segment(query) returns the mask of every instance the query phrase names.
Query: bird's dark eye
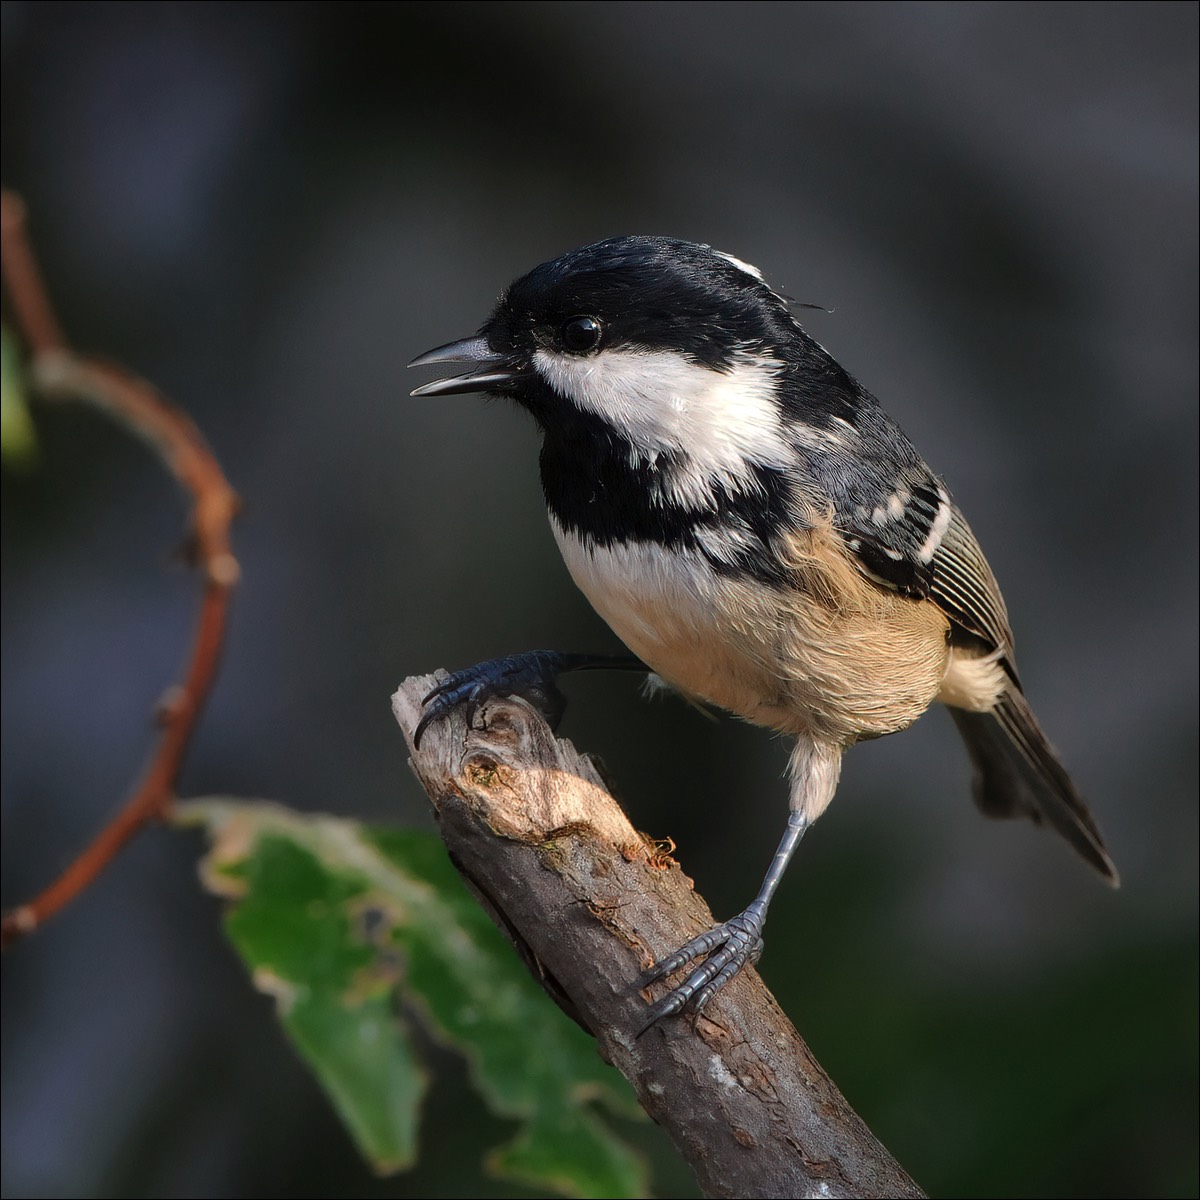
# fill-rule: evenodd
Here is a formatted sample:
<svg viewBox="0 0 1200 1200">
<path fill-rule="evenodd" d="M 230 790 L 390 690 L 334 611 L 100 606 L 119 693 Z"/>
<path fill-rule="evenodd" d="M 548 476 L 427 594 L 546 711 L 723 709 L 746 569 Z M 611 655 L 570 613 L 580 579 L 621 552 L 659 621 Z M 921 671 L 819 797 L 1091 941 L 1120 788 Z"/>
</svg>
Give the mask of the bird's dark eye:
<svg viewBox="0 0 1200 1200">
<path fill-rule="evenodd" d="M 601 340 L 602 328 L 598 318 L 584 315 L 570 317 L 561 328 L 561 336 L 564 347 L 569 351 L 575 353 L 583 353 L 594 349 Z"/>
</svg>

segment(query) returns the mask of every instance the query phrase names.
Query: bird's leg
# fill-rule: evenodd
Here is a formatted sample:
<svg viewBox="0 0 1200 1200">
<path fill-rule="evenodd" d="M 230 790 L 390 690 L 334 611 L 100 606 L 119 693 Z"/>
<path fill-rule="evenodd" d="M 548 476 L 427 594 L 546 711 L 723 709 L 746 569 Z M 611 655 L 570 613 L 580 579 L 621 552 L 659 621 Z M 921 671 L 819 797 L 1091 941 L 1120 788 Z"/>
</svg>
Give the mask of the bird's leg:
<svg viewBox="0 0 1200 1200">
<path fill-rule="evenodd" d="M 557 685 L 557 678 L 564 673 L 589 669 L 650 670 L 633 655 L 572 654 L 545 650 L 536 650 L 490 660 L 453 673 L 423 698 L 424 713 L 414 733 L 414 746 L 418 748 L 426 728 L 462 703 L 469 705 L 468 720 L 472 720 L 478 707 L 487 700 L 499 696 L 520 696 L 533 705 L 554 728 L 562 717 L 566 701 Z"/>
<path fill-rule="evenodd" d="M 687 1007 L 699 1012 L 718 990 L 746 965 L 757 961 L 763 947 L 763 931 L 769 904 L 804 833 L 832 798 L 840 770 L 840 749 L 801 739 L 791 757 L 792 791 L 787 826 L 756 897 L 741 914 L 695 938 L 651 968 L 637 983 L 639 990 L 674 973 L 701 956 L 708 956 L 683 982 L 648 1008 L 638 1036 L 662 1019 L 678 1013 Z"/>
</svg>

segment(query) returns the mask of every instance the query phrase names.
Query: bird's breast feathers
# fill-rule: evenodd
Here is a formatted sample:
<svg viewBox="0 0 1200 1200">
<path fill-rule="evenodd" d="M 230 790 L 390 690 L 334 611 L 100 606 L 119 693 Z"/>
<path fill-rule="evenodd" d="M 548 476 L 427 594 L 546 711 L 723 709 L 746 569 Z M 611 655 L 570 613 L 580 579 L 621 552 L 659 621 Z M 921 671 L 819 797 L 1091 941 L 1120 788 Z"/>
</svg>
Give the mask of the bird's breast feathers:
<svg viewBox="0 0 1200 1200">
<path fill-rule="evenodd" d="M 677 690 L 770 728 L 843 744 L 900 730 L 916 719 L 939 693 L 949 661 L 948 622 L 936 606 L 911 600 L 867 580 L 848 555 L 839 536 L 826 526 L 788 533 L 779 549 L 787 567 L 788 585 L 768 588 L 756 579 L 718 570 L 702 549 L 668 548 L 651 541 L 626 541 L 600 545 L 564 527 L 551 515 L 552 528 L 572 578 L 627 647 Z"/>
</svg>

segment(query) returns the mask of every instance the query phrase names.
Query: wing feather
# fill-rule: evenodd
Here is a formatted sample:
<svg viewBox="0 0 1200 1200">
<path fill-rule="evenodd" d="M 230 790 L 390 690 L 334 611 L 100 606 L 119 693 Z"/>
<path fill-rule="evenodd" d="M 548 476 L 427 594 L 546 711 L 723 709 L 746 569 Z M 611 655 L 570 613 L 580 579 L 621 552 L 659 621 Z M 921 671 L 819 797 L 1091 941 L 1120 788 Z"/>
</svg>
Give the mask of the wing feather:
<svg viewBox="0 0 1200 1200">
<path fill-rule="evenodd" d="M 986 642 L 990 648 L 1001 650 L 1011 667 L 1013 640 L 1005 604 L 994 575 L 961 511 L 953 504 L 950 521 L 933 557 L 933 576 L 929 595 L 955 623 Z"/>
<path fill-rule="evenodd" d="M 1012 639 L 1006 607 L 993 574 L 967 522 L 943 486 L 924 466 L 918 478 L 911 467 L 886 487 L 878 486 L 868 502 L 845 507 L 837 513 L 836 525 L 862 571 L 878 583 L 916 599 L 928 599 L 936 603 L 959 629 L 985 642 L 987 650 L 1000 650 L 1007 661 L 1012 659 Z"/>
</svg>

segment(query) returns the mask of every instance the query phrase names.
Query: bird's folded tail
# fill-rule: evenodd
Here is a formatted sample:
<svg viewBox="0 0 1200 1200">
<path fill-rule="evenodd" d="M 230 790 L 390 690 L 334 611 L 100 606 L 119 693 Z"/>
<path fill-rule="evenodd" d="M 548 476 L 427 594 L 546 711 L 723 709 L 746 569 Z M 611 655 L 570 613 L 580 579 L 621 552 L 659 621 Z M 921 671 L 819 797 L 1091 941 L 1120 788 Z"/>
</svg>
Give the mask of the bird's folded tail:
<svg viewBox="0 0 1200 1200">
<path fill-rule="evenodd" d="M 1090 812 L 1047 739 L 1021 691 L 1011 686 L 991 712 L 981 713 L 955 708 L 949 709 L 964 740 L 976 770 L 973 789 L 976 802 L 985 815 L 996 818 L 1026 816 L 1039 823 L 1046 820 L 1115 888 L 1120 879 Z"/>
</svg>

